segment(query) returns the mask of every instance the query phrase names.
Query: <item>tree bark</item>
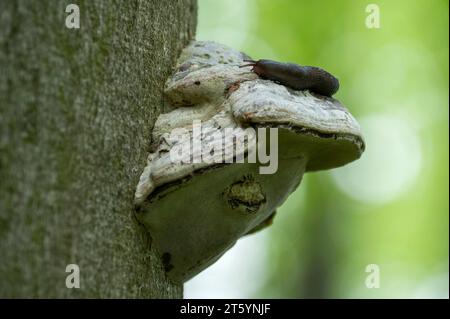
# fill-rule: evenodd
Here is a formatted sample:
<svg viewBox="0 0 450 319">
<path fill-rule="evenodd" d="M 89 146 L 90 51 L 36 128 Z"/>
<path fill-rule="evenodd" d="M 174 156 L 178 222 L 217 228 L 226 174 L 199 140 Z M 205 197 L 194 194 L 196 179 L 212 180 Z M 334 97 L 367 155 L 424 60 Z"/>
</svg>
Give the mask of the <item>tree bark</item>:
<svg viewBox="0 0 450 319">
<path fill-rule="evenodd" d="M 151 244 L 150 236 L 134 217 L 133 196 L 140 174 L 145 165 L 153 125 L 162 108 L 164 80 L 168 77 L 180 51 L 194 37 L 196 22 L 196 1 L 99 1 L 29 1 L 1 0 L 0 6 L 0 297 L 132 297 L 145 298 L 182 297 L 182 285 L 172 283 L 166 278 L 160 259 Z M 67 29 L 65 8 L 71 2 L 80 7 L 80 29 Z M 67 264 L 77 264 L 80 269 L 80 289 L 67 289 L 66 284 Z"/>
</svg>

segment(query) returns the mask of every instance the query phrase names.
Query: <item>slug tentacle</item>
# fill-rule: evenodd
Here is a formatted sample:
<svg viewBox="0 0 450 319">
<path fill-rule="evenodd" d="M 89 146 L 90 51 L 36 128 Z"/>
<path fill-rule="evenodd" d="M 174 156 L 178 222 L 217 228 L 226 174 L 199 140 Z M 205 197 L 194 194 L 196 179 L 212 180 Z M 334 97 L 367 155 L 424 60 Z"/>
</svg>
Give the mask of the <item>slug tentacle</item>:
<svg viewBox="0 0 450 319">
<path fill-rule="evenodd" d="M 250 64 L 247 64 L 239 66 L 239 68 L 250 66 L 255 66 L 257 63 L 258 62 L 250 59 L 244 59 L 243 62 L 250 62 Z"/>
<path fill-rule="evenodd" d="M 239 66 L 239 68 L 241 68 L 249 66 L 253 66 L 256 64 L 247 64 Z"/>
</svg>

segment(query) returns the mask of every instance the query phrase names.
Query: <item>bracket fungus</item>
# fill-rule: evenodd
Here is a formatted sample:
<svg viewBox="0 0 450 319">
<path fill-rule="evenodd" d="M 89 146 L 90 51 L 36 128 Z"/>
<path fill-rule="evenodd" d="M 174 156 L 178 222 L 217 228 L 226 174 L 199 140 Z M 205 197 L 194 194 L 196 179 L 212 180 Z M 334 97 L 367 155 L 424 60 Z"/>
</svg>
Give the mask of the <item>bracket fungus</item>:
<svg viewBox="0 0 450 319">
<path fill-rule="evenodd" d="M 346 108 L 333 98 L 306 91 L 297 91 L 269 80 L 261 79 L 248 69 L 239 68 L 248 56 L 223 45 L 212 42 L 193 42 L 181 53 L 175 73 L 167 80 L 165 87 L 166 105 L 170 110 L 159 116 L 153 131 L 151 151 L 135 193 L 136 215 L 149 231 L 168 275 L 174 281 L 185 282 L 213 263 L 241 237 L 269 225 L 276 210 L 298 186 L 305 172 L 328 169 L 344 165 L 359 158 L 364 150 L 364 142 L 358 124 Z"/>
</svg>

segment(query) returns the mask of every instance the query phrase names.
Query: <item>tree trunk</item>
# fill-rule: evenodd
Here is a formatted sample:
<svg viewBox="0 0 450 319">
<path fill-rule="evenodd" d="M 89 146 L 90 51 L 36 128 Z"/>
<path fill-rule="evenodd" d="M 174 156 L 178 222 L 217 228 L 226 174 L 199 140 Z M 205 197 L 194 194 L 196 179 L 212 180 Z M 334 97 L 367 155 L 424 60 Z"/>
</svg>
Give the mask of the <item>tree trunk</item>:
<svg viewBox="0 0 450 319">
<path fill-rule="evenodd" d="M 153 125 L 162 108 L 163 87 L 180 51 L 194 37 L 196 22 L 196 1 L 99 1 L 72 1 L 80 8 L 80 29 L 66 28 L 66 1 L 31 1 L 1 0 L 0 6 L 0 297 L 138 297 L 143 298 L 182 297 L 182 286 L 167 281 L 159 257 L 152 246 L 150 236 L 134 218 L 133 196 L 140 174 L 145 164 Z M 80 270 L 80 288 L 67 289 L 66 284 L 67 264 L 77 264 Z"/>
</svg>

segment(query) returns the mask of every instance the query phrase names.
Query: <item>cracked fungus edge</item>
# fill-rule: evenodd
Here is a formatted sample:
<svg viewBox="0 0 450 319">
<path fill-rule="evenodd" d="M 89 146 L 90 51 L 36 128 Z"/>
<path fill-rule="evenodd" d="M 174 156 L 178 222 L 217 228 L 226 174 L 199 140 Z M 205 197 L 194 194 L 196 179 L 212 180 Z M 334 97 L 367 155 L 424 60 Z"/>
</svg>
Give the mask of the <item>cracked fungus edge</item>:
<svg viewBox="0 0 450 319">
<path fill-rule="evenodd" d="M 213 170 L 223 168 L 229 165 L 237 164 L 235 163 L 220 163 L 210 166 L 201 168 L 194 170 L 188 175 L 177 180 L 166 183 L 155 188 L 138 207 L 142 207 L 163 198 L 179 188 L 184 184 L 189 183 L 197 176 L 206 174 Z M 270 127 L 286 129 L 296 133 L 323 139 L 345 140 L 357 146 L 357 147 L 361 156 L 365 149 L 365 144 L 363 139 L 357 136 L 350 134 L 340 134 L 320 132 L 312 129 L 288 124 L 276 125 L 269 125 L 255 124 L 251 127 L 258 128 L 270 128 Z M 243 157 L 247 159 L 247 154 Z"/>
<path fill-rule="evenodd" d="M 289 130 L 294 132 L 300 135 L 300 134 L 322 139 L 347 140 L 358 147 L 360 154 L 364 153 L 365 147 L 365 143 L 363 138 L 353 134 L 347 133 L 333 133 L 323 132 L 309 128 L 291 124 L 290 123 L 282 124 L 277 123 L 273 125 L 266 123 L 251 123 L 251 126 L 255 128 L 279 128 Z"/>
</svg>

